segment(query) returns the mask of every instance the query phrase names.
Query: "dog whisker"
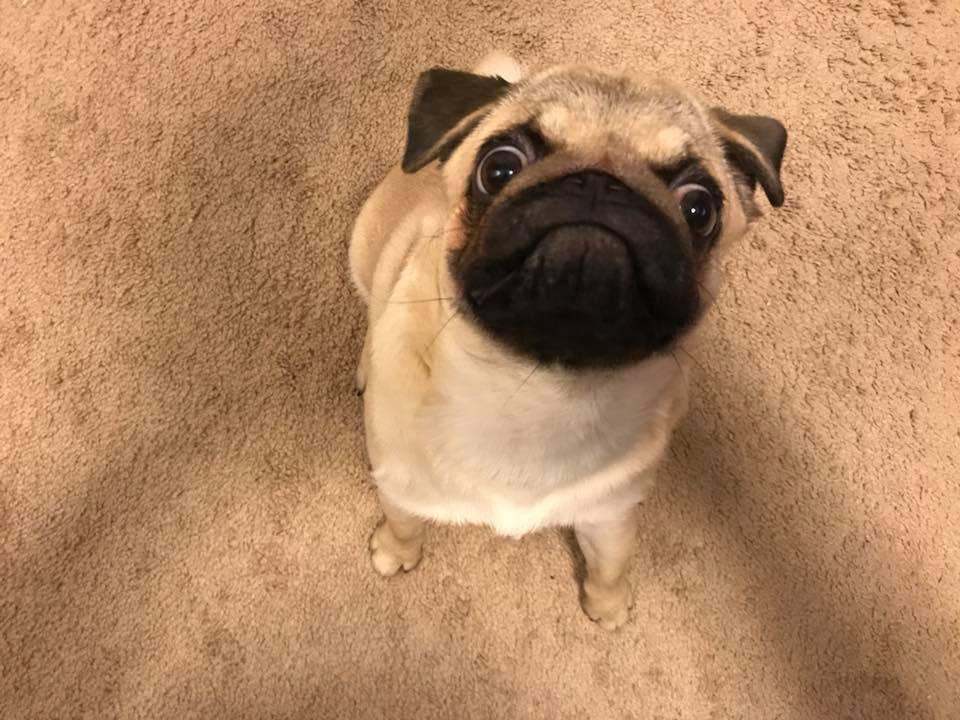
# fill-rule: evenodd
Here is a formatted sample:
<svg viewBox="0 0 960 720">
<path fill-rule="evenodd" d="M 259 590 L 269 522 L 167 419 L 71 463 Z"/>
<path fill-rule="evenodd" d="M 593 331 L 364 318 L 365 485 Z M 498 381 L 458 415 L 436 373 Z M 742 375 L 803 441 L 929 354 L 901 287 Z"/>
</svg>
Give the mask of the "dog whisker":
<svg viewBox="0 0 960 720">
<path fill-rule="evenodd" d="M 675 352 L 672 350 L 670 350 L 671 357 L 672 357 L 677 365 L 678 369 L 682 372 L 683 372 L 683 367 L 681 363 L 677 357 Z"/>
<path fill-rule="evenodd" d="M 450 315 L 440 328 L 428 346 L 428 348 L 433 346 L 433 345 L 446 328 L 456 316 L 460 314 L 460 309 L 458 308 Z"/>
<path fill-rule="evenodd" d="M 675 347 L 682 352 L 696 364 L 700 369 L 705 369 L 704 365 L 684 347 L 678 343 Z"/>
<path fill-rule="evenodd" d="M 450 234 L 463 231 L 468 228 L 464 225 L 451 225 L 434 234 L 420 236 L 425 240 L 433 242 Z"/>
<path fill-rule="evenodd" d="M 494 293 L 499 290 L 514 279 L 516 273 L 510 273 L 494 284 L 476 295 L 473 299 L 477 306 L 482 306 L 485 301 Z"/>
<path fill-rule="evenodd" d="M 542 363 L 538 362 L 534 366 L 514 392 L 508 397 L 504 404 L 504 409 L 509 403 L 509 402 L 515 398 L 525 386 L 540 367 Z"/>
<path fill-rule="evenodd" d="M 434 298 L 419 299 L 403 300 L 384 300 L 388 304 L 416 304 L 446 301 L 452 301 L 457 298 L 452 297 L 438 297 Z"/>
<path fill-rule="evenodd" d="M 698 281 L 697 283 L 698 287 L 710 300 L 712 304 L 716 304 L 716 299 L 714 295 L 707 288 L 703 283 Z"/>
</svg>

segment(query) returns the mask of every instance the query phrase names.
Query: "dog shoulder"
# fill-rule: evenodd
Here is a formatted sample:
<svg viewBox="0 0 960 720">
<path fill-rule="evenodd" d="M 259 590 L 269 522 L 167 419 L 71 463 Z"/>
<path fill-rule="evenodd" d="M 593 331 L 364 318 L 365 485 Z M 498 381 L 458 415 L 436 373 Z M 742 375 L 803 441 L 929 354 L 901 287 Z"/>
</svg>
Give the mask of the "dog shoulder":
<svg viewBox="0 0 960 720">
<path fill-rule="evenodd" d="M 397 166 L 392 169 L 366 200 L 353 226 L 349 249 L 349 261 L 353 282 L 364 301 L 369 303 L 375 273 L 388 245 L 399 242 L 408 245 L 416 240 L 416 218 L 429 214 L 433 208 L 442 208 L 445 204 L 439 172 L 434 168 L 426 168 L 413 175 L 406 174 Z M 404 250 L 398 254 L 404 258 L 409 250 Z"/>
</svg>

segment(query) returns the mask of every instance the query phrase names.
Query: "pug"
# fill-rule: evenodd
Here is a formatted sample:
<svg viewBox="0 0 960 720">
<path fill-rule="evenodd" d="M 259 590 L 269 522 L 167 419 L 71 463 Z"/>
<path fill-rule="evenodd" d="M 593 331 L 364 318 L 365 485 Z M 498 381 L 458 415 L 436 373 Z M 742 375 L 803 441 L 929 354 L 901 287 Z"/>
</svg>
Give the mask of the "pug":
<svg viewBox="0 0 960 720">
<path fill-rule="evenodd" d="M 357 378 L 363 398 L 367 449 L 383 518 L 368 543 L 374 569 L 384 577 L 415 568 L 421 559 L 426 521 L 481 524 L 512 538 L 555 525 L 572 527 L 587 567 L 579 598 L 587 616 L 609 630 L 627 621 L 632 601 L 626 577 L 638 522 L 638 506 L 650 492 L 657 466 L 686 407 L 686 371 L 676 348 L 705 315 L 717 288 L 716 262 L 757 217 L 756 186 L 776 208 L 785 201 L 780 175 L 787 133 L 778 120 L 711 107 L 678 85 L 642 74 L 571 65 L 525 74 L 511 58 L 494 54 L 471 72 L 437 68 L 421 73 L 412 93 L 403 158 L 366 201 L 354 225 L 349 252 L 352 278 L 370 313 Z"/>
</svg>

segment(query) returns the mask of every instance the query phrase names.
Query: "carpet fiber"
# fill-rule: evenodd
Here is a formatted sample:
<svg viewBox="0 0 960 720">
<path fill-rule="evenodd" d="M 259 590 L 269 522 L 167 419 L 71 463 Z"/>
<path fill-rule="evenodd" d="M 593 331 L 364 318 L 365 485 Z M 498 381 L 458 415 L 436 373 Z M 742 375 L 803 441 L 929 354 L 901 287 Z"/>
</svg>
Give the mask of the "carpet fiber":
<svg viewBox="0 0 960 720">
<path fill-rule="evenodd" d="M 344 1 L 0 2 L 0 715 L 4 718 L 365 718 L 956 719 L 960 702 L 960 225 L 956 190 L 960 179 L 960 11 L 953 0 L 763 3 L 758 0 L 560 0 L 554 3 Z M 727 262 L 728 284 L 696 348 L 693 403 L 644 515 L 631 574 L 637 600 L 632 623 L 612 636 L 592 625 L 579 611 L 569 539 L 555 530 L 513 542 L 481 528 L 435 528 L 418 571 L 385 582 L 371 572 L 364 544 L 379 515 L 366 475 L 360 408 L 351 386 L 364 315 L 346 280 L 346 237 L 362 200 L 401 153 L 405 107 L 417 71 L 434 64 L 465 67 L 496 46 L 535 66 L 574 58 L 668 74 L 733 111 L 775 114 L 792 131 L 784 171 L 787 205 L 767 216 Z"/>
</svg>

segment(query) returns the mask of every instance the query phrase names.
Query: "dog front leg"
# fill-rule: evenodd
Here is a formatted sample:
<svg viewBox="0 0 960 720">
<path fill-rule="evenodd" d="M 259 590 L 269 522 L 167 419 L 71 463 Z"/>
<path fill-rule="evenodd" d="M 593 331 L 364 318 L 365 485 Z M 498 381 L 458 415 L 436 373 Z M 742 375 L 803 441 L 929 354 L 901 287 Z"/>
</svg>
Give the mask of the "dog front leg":
<svg viewBox="0 0 960 720">
<path fill-rule="evenodd" d="M 395 574 L 402 568 L 405 572 L 414 569 L 421 559 L 425 523 L 421 518 L 411 515 L 392 504 L 382 493 L 377 493 L 384 516 L 384 521 L 374 532 L 370 540 L 371 561 L 375 569 L 380 575 L 387 577 Z"/>
<path fill-rule="evenodd" d="M 627 621 L 632 603 L 631 591 L 626 576 L 630 558 L 632 554 L 639 520 L 637 507 L 633 507 L 620 517 L 600 522 L 575 523 L 574 528 L 577 540 L 586 562 L 586 576 L 583 583 L 581 602 L 584 612 L 606 630 L 615 630 Z"/>
</svg>

